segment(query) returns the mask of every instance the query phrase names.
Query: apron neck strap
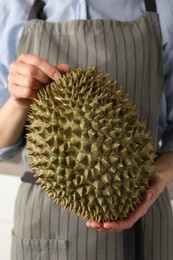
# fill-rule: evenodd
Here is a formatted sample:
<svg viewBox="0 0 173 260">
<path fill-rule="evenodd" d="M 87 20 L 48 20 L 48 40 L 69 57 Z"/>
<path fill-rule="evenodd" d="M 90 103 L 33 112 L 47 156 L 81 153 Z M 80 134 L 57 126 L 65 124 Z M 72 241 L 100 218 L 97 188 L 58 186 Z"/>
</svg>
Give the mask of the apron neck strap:
<svg viewBox="0 0 173 260">
<path fill-rule="evenodd" d="M 33 19 L 37 19 L 46 20 L 46 17 L 44 13 L 43 14 L 43 9 L 45 5 L 45 2 L 41 0 L 35 0 L 35 1 L 30 11 L 28 19 L 30 20 Z"/>
<path fill-rule="evenodd" d="M 154 0 L 144 0 L 146 8 L 146 11 L 151 12 L 157 12 L 156 3 L 156 1 Z"/>
<path fill-rule="evenodd" d="M 41 0 L 35 0 L 35 1 L 30 11 L 29 18 L 28 17 L 29 21 L 31 19 L 37 19 L 46 20 L 46 17 L 43 12 L 43 8 L 45 4 L 45 2 Z M 146 11 L 151 12 L 149 11 L 153 12 L 156 12 L 157 10 L 156 5 L 156 1 L 154 0 L 144 0 L 146 9 Z"/>
</svg>

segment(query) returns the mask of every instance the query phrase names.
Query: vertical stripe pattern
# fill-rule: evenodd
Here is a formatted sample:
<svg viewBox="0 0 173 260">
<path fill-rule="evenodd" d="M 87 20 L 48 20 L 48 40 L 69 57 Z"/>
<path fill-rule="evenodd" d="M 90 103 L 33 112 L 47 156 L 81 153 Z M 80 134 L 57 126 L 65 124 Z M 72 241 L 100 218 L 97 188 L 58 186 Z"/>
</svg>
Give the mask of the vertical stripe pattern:
<svg viewBox="0 0 173 260">
<path fill-rule="evenodd" d="M 142 119 L 146 120 L 148 127 L 156 138 L 158 115 L 163 82 L 162 69 L 160 28 L 157 14 L 147 13 L 136 20 L 128 23 L 111 20 L 98 20 L 76 21 L 64 23 L 47 23 L 43 21 L 33 20 L 27 22 L 20 42 L 18 55 L 22 53 L 30 53 L 41 56 L 53 65 L 60 63 L 69 63 L 75 69 L 78 65 L 85 69 L 89 66 L 95 66 L 97 70 L 101 69 L 105 72 L 109 72 L 111 79 L 118 80 L 118 82 L 134 101 L 141 113 Z M 22 183 L 18 195 L 16 203 L 15 222 L 13 233 L 12 254 L 11 260 L 133 260 L 173 260 L 173 252 L 172 213 L 167 191 L 162 194 L 142 220 L 129 230 L 119 233 L 100 233 L 94 230 L 86 228 L 85 221 L 81 218 L 53 203 L 37 185 Z M 29 170 L 27 152 L 24 156 L 25 171 Z M 139 245 L 142 251 L 139 252 Z"/>
<path fill-rule="evenodd" d="M 47 60 L 54 65 L 58 63 L 69 63 L 73 69 L 80 66 L 85 69 L 89 66 L 95 66 L 97 70 L 102 70 L 109 73 L 112 80 L 117 80 L 119 85 L 122 85 L 124 91 L 128 93 L 130 98 L 133 100 L 140 111 L 142 119 L 146 120 L 148 127 L 156 138 L 160 99 L 163 85 L 163 78 L 161 54 L 162 48 L 160 39 L 160 28 L 157 14 L 153 13 L 147 13 L 134 21 L 130 22 L 121 22 L 113 20 L 99 20 L 75 21 L 63 23 L 50 23 L 40 20 L 31 20 L 27 22 L 19 47 L 20 53 L 32 53 L 40 56 Z"/>
<path fill-rule="evenodd" d="M 56 259 L 65 260 L 136 260 L 152 260 L 156 259 L 161 260 L 172 260 L 173 252 L 172 244 L 173 236 L 171 228 L 172 224 L 172 213 L 169 201 L 169 196 L 166 190 L 158 199 L 148 213 L 142 220 L 142 226 L 137 228 L 141 228 L 141 236 L 136 236 L 136 224 L 132 229 L 117 234 L 111 233 L 100 233 L 94 230 L 86 228 L 85 221 L 73 214 L 69 213 L 67 209 L 62 209 L 59 205 L 55 205 L 53 201 L 45 195 L 39 186 L 30 184 L 22 183 L 18 195 L 16 203 L 15 224 L 13 232 L 12 255 L 11 260 L 34 260 L 41 259 L 52 260 Z M 142 251 L 143 256 L 139 250 L 140 238 L 144 243 Z M 22 200 L 23 205 L 20 204 Z"/>
</svg>

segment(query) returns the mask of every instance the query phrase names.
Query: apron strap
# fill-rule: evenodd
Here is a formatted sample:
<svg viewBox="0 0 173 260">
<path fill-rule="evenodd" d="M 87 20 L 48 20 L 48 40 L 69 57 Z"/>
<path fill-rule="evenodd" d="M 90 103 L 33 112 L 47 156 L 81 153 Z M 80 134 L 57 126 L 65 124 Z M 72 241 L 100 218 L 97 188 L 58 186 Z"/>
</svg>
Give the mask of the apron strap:
<svg viewBox="0 0 173 260">
<path fill-rule="evenodd" d="M 46 20 L 46 17 L 44 13 L 43 14 L 43 9 L 45 5 L 45 2 L 41 0 L 35 0 L 35 1 L 31 9 L 29 14 L 29 18 L 28 18 L 29 20 L 34 19 Z"/>
<path fill-rule="evenodd" d="M 31 9 L 28 20 L 35 19 L 47 20 L 46 19 L 46 17 L 44 13 L 43 12 L 43 8 L 45 4 L 45 2 L 41 0 L 35 0 L 35 1 Z M 156 12 L 157 10 L 156 5 L 156 1 L 154 0 L 144 0 L 147 13 L 148 12 Z"/>
<path fill-rule="evenodd" d="M 25 172 L 23 176 L 21 178 L 22 183 L 23 182 L 32 184 L 36 184 L 36 182 L 38 178 L 34 177 L 34 172 Z"/>
<path fill-rule="evenodd" d="M 156 1 L 154 0 L 144 0 L 146 8 L 146 11 L 149 12 L 157 12 L 156 3 Z"/>
</svg>

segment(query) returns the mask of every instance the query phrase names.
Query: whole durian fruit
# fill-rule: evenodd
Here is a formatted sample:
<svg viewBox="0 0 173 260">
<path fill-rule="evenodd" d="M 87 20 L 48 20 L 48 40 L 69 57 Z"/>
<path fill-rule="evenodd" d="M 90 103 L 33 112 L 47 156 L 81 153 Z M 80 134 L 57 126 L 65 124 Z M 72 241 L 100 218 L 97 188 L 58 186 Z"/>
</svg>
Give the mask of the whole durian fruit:
<svg viewBox="0 0 173 260">
<path fill-rule="evenodd" d="M 130 212 L 135 210 L 136 206 L 141 203 L 144 193 L 149 186 L 149 182 L 153 172 L 155 149 L 154 143 L 150 132 L 147 128 L 145 123 L 141 121 L 139 112 L 134 104 L 116 83 L 117 82 L 109 80 L 109 75 L 101 72 L 96 72 L 92 66 L 86 71 L 80 68 L 64 75 L 58 80 L 52 82 L 39 91 L 38 98 L 33 101 L 28 117 L 29 122 L 27 138 L 28 142 L 28 147 L 32 161 L 31 168 L 36 172 L 37 182 L 55 202 L 81 216 L 86 219 L 95 220 L 99 222 L 112 221 L 126 218 Z"/>
</svg>

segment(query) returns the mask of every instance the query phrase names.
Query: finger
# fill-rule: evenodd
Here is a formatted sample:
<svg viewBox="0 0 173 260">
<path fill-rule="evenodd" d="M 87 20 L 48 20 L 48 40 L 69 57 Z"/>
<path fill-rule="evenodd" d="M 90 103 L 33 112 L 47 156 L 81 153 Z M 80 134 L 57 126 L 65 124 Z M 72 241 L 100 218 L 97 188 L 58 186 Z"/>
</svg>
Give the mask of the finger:
<svg viewBox="0 0 173 260">
<path fill-rule="evenodd" d="M 39 88 L 43 86 L 43 83 L 42 83 L 36 79 L 30 76 L 22 75 L 24 74 L 11 73 L 8 78 L 9 82 L 9 84 L 13 84 L 24 87 L 34 89 L 36 90 L 41 89 Z"/>
<path fill-rule="evenodd" d="M 94 229 L 99 232 L 105 233 L 112 232 L 117 232 L 117 233 L 122 231 L 123 230 L 114 231 L 116 230 L 109 228 L 111 229 L 107 228 L 106 228 L 102 225 L 104 224 L 99 224 L 96 222 L 91 221 L 87 221 L 86 224 L 87 227 L 90 228 Z"/>
<path fill-rule="evenodd" d="M 143 205 L 137 208 L 135 212 L 130 213 L 127 219 L 122 220 L 118 220 L 114 222 L 106 222 L 103 224 L 104 228 L 113 229 L 117 231 L 119 231 L 129 229 L 136 223 L 138 219 L 142 217 L 146 213 L 145 208 L 147 208 Z"/>
<path fill-rule="evenodd" d="M 122 220 L 118 220 L 114 222 L 106 222 L 103 224 L 104 228 L 115 229 L 113 230 L 119 231 L 131 228 L 137 221 L 147 213 L 149 207 L 152 205 L 156 198 L 155 197 L 152 191 L 151 190 L 146 193 L 146 199 L 142 204 L 138 206 L 134 212 L 130 213 L 127 219 Z"/>
<path fill-rule="evenodd" d="M 87 221 L 86 224 L 87 227 L 90 228 L 94 229 L 99 232 L 108 232 L 108 230 L 104 228 L 103 229 L 103 225 L 98 223 L 94 221 Z"/>
<path fill-rule="evenodd" d="M 71 71 L 71 66 L 68 64 L 59 64 L 55 67 L 63 74 L 67 73 Z"/>
<path fill-rule="evenodd" d="M 37 97 L 38 91 L 38 90 L 27 88 L 25 88 L 21 86 L 13 84 L 12 86 L 10 85 L 9 84 L 9 89 L 11 96 L 15 97 L 16 98 L 31 99 L 33 99 Z"/>
<path fill-rule="evenodd" d="M 13 62 L 10 67 L 10 74 L 23 75 L 34 78 L 35 79 L 39 81 L 43 84 L 45 84 L 49 83 L 51 79 L 41 70 L 36 66 L 32 64 L 21 62 L 23 61 L 15 61 L 17 62 Z"/>
<path fill-rule="evenodd" d="M 103 224 L 101 223 L 99 223 L 95 221 L 90 220 L 86 222 L 86 226 L 91 228 L 98 229 L 102 228 Z"/>
<path fill-rule="evenodd" d="M 39 68 L 44 74 L 48 77 L 52 79 L 56 79 L 60 77 L 61 75 L 59 71 L 53 66 L 51 65 L 46 61 L 42 58 L 34 55 L 28 54 L 23 54 L 19 56 L 18 61 L 32 65 Z"/>
</svg>

